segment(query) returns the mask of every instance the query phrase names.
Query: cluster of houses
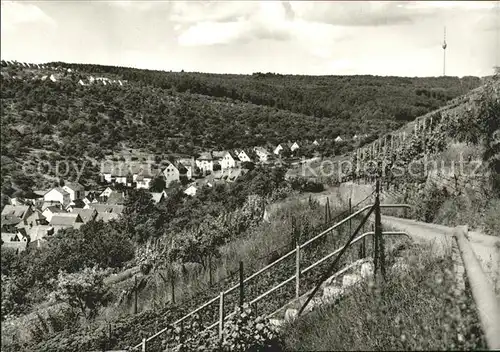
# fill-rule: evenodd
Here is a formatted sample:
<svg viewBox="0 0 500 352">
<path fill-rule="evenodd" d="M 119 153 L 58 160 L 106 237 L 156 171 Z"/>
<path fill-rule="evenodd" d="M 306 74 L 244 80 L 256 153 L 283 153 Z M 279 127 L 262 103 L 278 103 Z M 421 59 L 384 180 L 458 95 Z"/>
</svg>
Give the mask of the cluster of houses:
<svg viewBox="0 0 500 352">
<path fill-rule="evenodd" d="M 23 62 L 19 62 L 16 60 L 1 60 L 1 66 L 4 67 L 10 67 L 8 66 L 15 67 L 23 67 L 28 68 L 45 69 L 58 70 L 62 70 L 64 69 L 60 67 L 46 66 L 48 65 L 29 63 Z M 71 72 L 71 69 L 67 69 L 70 70 L 67 72 Z"/>
<path fill-rule="evenodd" d="M 48 237 L 65 228 L 77 228 L 90 221 L 110 221 L 119 217 L 124 208 L 125 194 L 117 185 L 149 190 L 154 178 L 161 177 L 164 181 L 167 188 L 174 182 L 181 182 L 183 178 L 186 182 L 182 182 L 185 186 L 184 193 L 194 197 L 200 188 L 206 186 L 211 187 L 218 183 L 234 182 L 240 175 L 246 172 L 245 163 L 269 163 L 286 149 L 296 150 L 301 147 L 296 143 L 280 144 L 271 151 L 263 147 L 257 147 L 247 150 L 216 151 L 203 153 L 197 158 L 182 158 L 175 161 L 163 163 L 161 167 L 156 169 L 148 169 L 147 165 L 142 165 L 135 163 L 105 163 L 101 169 L 101 178 L 110 185 L 101 191 L 86 191 L 80 183 L 67 183 L 60 187 L 55 187 L 46 191 L 37 191 L 29 198 L 12 198 L 1 212 L 1 230 L 2 246 L 13 248 L 23 252 L 28 246 L 42 247 Z M 150 192 L 153 201 L 157 204 L 168 196 L 164 189 L 162 192 Z"/>
<path fill-rule="evenodd" d="M 1 214 L 1 232 L 2 246 L 24 251 L 28 246 L 37 247 L 42 247 L 48 238 L 56 233 L 61 229 L 70 228 L 78 229 L 84 224 L 90 221 L 101 221 L 108 222 L 119 217 L 124 208 L 125 194 L 109 187 L 100 192 L 94 191 L 85 191 L 83 186 L 78 183 L 68 183 L 61 187 L 55 187 L 47 191 L 35 191 L 31 197 L 22 199 L 16 198 L 11 198 L 10 203 L 3 208 Z M 165 192 L 151 194 L 152 198 L 155 203 L 161 202 L 166 196 Z"/>
<path fill-rule="evenodd" d="M 167 188 L 174 182 L 190 183 L 185 191 L 188 195 L 195 195 L 198 188 L 204 185 L 212 186 L 218 182 L 232 182 L 248 169 L 244 163 L 261 164 L 269 164 L 288 150 L 291 154 L 300 148 L 298 142 L 292 143 L 282 143 L 273 148 L 257 147 L 246 149 L 239 149 L 224 151 L 214 151 L 201 153 L 197 158 L 183 158 L 173 161 L 168 161 L 159 168 L 153 168 L 149 165 L 129 162 L 113 163 L 106 163 L 101 166 L 101 180 L 111 184 L 120 184 L 127 187 L 134 187 L 140 189 L 149 189 L 154 178 L 163 177 Z M 314 141 L 313 145 L 319 145 L 318 141 Z"/>
<path fill-rule="evenodd" d="M 77 72 L 73 69 L 69 68 L 57 67 L 40 64 L 29 63 L 5 60 L 1 60 L 1 66 L 4 67 L 29 68 L 32 69 L 42 69 L 54 71 L 55 73 L 40 76 L 38 75 L 33 76 L 32 79 L 36 80 L 39 79 L 43 81 L 49 80 L 53 82 L 57 82 L 63 79 L 63 75 L 71 74 Z M 95 84 L 108 85 L 117 85 L 122 86 L 128 82 L 125 80 L 112 79 L 105 77 L 97 77 L 89 76 L 84 79 L 78 79 L 77 83 L 83 86 Z M 2 76 L 5 78 L 11 78 L 6 72 L 2 72 Z M 16 79 L 16 76 L 11 77 Z"/>
</svg>

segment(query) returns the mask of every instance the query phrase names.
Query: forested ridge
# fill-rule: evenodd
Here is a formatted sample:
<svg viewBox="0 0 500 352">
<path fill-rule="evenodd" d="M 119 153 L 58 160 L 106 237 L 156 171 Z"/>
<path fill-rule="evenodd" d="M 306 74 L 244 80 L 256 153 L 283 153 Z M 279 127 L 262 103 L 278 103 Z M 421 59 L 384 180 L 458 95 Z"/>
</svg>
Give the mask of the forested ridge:
<svg viewBox="0 0 500 352">
<path fill-rule="evenodd" d="M 260 105 L 265 105 L 317 117 L 356 119 L 410 120 L 437 108 L 446 101 L 463 94 L 480 85 L 480 79 L 476 77 L 431 77 L 427 78 L 387 77 L 366 75 L 350 76 L 321 76 L 287 75 L 268 73 L 255 73 L 251 75 L 217 74 L 190 72 L 168 72 L 109 66 L 78 64 L 67 64 L 58 62 L 51 65 L 60 65 L 90 72 L 110 73 L 119 75 L 126 79 L 165 88 L 172 88 L 180 92 L 188 92 L 217 97 L 224 97 Z"/>
</svg>

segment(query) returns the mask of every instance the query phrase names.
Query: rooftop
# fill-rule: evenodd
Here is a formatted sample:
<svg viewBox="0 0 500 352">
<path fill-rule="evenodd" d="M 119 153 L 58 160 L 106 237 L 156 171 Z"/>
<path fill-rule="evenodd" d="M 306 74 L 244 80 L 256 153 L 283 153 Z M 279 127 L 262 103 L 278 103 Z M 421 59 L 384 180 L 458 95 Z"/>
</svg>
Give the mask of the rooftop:
<svg viewBox="0 0 500 352">
<path fill-rule="evenodd" d="M 1 215 L 9 215 L 16 216 L 22 218 L 27 211 L 31 207 L 27 205 L 5 205 L 1 213 Z"/>
<path fill-rule="evenodd" d="M 65 187 L 67 187 L 74 191 L 84 191 L 84 187 L 79 183 L 67 183 L 66 182 Z"/>
<path fill-rule="evenodd" d="M 53 216 L 50 222 L 51 225 L 58 226 L 71 226 L 79 222 L 83 222 L 79 214 L 71 213 L 61 213 Z"/>
</svg>

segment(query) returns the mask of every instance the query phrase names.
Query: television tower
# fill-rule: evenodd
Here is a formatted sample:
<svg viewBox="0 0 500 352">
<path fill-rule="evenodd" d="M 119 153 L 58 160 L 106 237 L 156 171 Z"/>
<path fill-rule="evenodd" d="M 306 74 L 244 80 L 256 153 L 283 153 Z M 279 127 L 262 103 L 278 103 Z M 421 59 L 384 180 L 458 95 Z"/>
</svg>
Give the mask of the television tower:
<svg viewBox="0 0 500 352">
<path fill-rule="evenodd" d="M 444 57 L 443 55 L 443 76 L 445 76 L 446 64 L 446 50 L 447 46 L 446 39 L 446 27 L 444 27 L 444 40 L 442 45 Z"/>
<path fill-rule="evenodd" d="M 496 34 L 496 52 L 495 61 L 494 74 L 500 74 L 500 70 L 499 61 L 500 50 L 499 45 L 500 45 L 499 28 L 498 24 L 500 19 L 500 1 L 498 0 L 496 2 L 496 15 L 497 19 Z"/>
</svg>

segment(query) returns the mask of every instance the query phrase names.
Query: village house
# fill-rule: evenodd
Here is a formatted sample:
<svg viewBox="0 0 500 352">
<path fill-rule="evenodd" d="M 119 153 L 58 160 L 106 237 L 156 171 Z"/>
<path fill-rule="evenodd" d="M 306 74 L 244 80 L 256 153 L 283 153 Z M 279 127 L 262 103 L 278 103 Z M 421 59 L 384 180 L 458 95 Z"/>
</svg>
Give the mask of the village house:
<svg viewBox="0 0 500 352">
<path fill-rule="evenodd" d="M 239 158 L 234 152 L 228 151 L 227 151 L 222 159 L 220 163 L 221 165 L 221 169 L 224 170 L 237 167 L 240 163 L 241 162 Z"/>
<path fill-rule="evenodd" d="M 165 199 L 166 199 L 167 195 L 165 191 L 161 191 L 163 192 L 150 192 L 152 199 L 155 204 L 157 204 L 161 202 Z"/>
<path fill-rule="evenodd" d="M 101 166 L 101 177 L 108 183 L 116 183 L 120 184 L 127 185 L 127 176 L 133 177 L 126 169 L 124 165 L 110 165 L 106 164 Z"/>
<path fill-rule="evenodd" d="M 319 146 L 319 142 L 316 140 L 314 140 L 312 144 L 316 146 Z"/>
<path fill-rule="evenodd" d="M 100 197 L 105 197 L 106 200 L 109 196 L 110 196 L 113 191 L 113 189 L 109 187 L 106 187 L 101 193 L 99 196 Z"/>
<path fill-rule="evenodd" d="M 73 209 L 72 214 L 78 214 L 84 223 L 87 223 L 94 220 L 96 218 L 97 214 L 97 210 L 94 208 L 90 209 L 86 209 L 76 208 L 77 209 Z"/>
<path fill-rule="evenodd" d="M 300 148 L 297 142 L 294 142 L 295 143 L 291 144 L 290 149 L 293 153 L 296 150 Z"/>
<path fill-rule="evenodd" d="M 81 184 L 77 183 L 67 183 L 61 188 L 70 194 L 70 197 L 71 201 L 80 200 L 84 198 L 85 197 L 85 193 L 84 188 Z"/>
<path fill-rule="evenodd" d="M 28 205 L 5 205 L 1 213 L 2 217 L 5 216 L 10 216 L 14 217 L 19 218 L 20 221 L 27 219 L 33 212 L 32 206 Z"/>
<path fill-rule="evenodd" d="M 110 213 L 121 214 L 125 206 L 121 205 L 116 205 L 102 204 L 92 203 L 94 204 L 90 204 L 88 209 L 94 209 L 99 213 Z"/>
<path fill-rule="evenodd" d="M 256 147 L 255 146 L 254 151 L 259 159 L 260 162 L 267 162 L 269 158 L 270 153 L 264 148 L 262 147 Z"/>
<path fill-rule="evenodd" d="M 344 140 L 339 136 L 337 136 L 334 140 L 334 142 L 341 142 Z"/>
<path fill-rule="evenodd" d="M 125 192 L 114 191 L 106 198 L 107 199 L 103 202 L 110 205 L 122 205 L 125 203 L 126 195 L 125 197 Z"/>
<path fill-rule="evenodd" d="M 16 231 L 16 227 L 18 224 L 22 222 L 22 220 L 18 217 L 11 215 L 1 215 L 1 232 L 10 233 L 15 233 Z"/>
<path fill-rule="evenodd" d="M 100 194 L 99 192 L 91 191 L 87 191 L 84 193 L 86 193 L 85 197 L 83 199 L 84 204 L 87 205 L 93 203 L 97 203 Z"/>
<path fill-rule="evenodd" d="M 28 245 L 32 247 L 38 248 L 42 247 L 42 243 L 46 242 L 46 237 L 54 235 L 54 228 L 49 225 L 38 225 L 31 228 L 25 228 L 29 241 Z"/>
<path fill-rule="evenodd" d="M 136 183 L 136 188 L 149 188 L 149 185 L 153 178 L 154 171 L 150 169 L 149 165 L 145 164 L 145 165 L 134 163 L 126 163 L 114 163 L 110 164 L 108 163 L 101 165 L 101 177 L 108 183 L 122 184 L 128 187 L 131 187 L 133 183 Z"/>
<path fill-rule="evenodd" d="M 196 166 L 196 164 L 194 158 L 182 158 L 178 160 L 178 163 L 182 164 L 183 167 L 186 171 L 184 175 L 188 180 L 192 179 L 194 173 L 194 169 Z M 182 171 L 181 174 L 182 176 Z"/>
<path fill-rule="evenodd" d="M 67 192 L 67 191 L 60 187 L 56 187 L 48 191 L 44 196 L 44 202 L 59 203 L 64 207 L 68 206 L 71 202 L 71 198 L 70 193 Z"/>
<path fill-rule="evenodd" d="M 290 146 L 286 143 L 281 143 L 277 145 L 273 152 L 276 155 L 280 155 L 285 151 L 291 151 L 290 148 L 291 144 Z"/>
<path fill-rule="evenodd" d="M 132 175 L 132 180 L 136 185 L 136 189 L 150 189 L 150 184 L 153 179 L 153 174 L 156 172 L 150 168 L 149 165 L 142 165 L 132 164 L 130 171 Z M 158 173 L 158 170 L 155 171 Z"/>
<path fill-rule="evenodd" d="M 196 165 L 200 170 L 200 171 L 204 173 L 211 172 L 213 171 L 213 158 L 211 153 L 207 152 L 200 154 L 200 157 L 195 160 Z"/>
<path fill-rule="evenodd" d="M 218 160 L 222 160 L 226 153 L 226 151 L 212 151 L 212 156 L 214 161 Z"/>
<path fill-rule="evenodd" d="M 195 196 L 197 192 L 198 188 L 196 185 L 197 184 L 191 184 L 184 192 L 185 194 L 191 196 Z"/>
<path fill-rule="evenodd" d="M 150 188 L 150 184 L 153 178 L 149 175 L 138 175 L 135 179 L 137 189 L 148 189 Z"/>
<path fill-rule="evenodd" d="M 228 182 L 234 182 L 239 176 L 243 175 L 243 170 L 239 168 L 237 168 L 228 170 L 229 171 L 226 180 Z"/>
<path fill-rule="evenodd" d="M 79 214 L 73 213 L 59 213 L 54 215 L 53 215 L 51 219 L 50 224 L 54 229 L 54 233 L 58 234 L 57 233 L 60 229 L 70 228 L 79 229 L 83 225 L 83 221 Z"/>
<path fill-rule="evenodd" d="M 166 186 L 168 187 L 172 182 L 181 180 L 180 179 L 180 173 L 178 168 L 173 163 L 169 162 L 168 163 L 162 173 L 165 180 Z"/>
<path fill-rule="evenodd" d="M 50 223 L 53 216 L 58 214 L 65 213 L 67 212 L 58 206 L 54 206 L 53 204 L 53 206 L 49 206 L 44 209 L 42 213 L 42 215 L 46 218 L 46 222 L 47 221 Z"/>
<path fill-rule="evenodd" d="M 84 208 L 86 204 L 82 199 L 76 199 L 70 203 L 65 209 L 66 210 L 69 212 L 70 212 L 74 209 L 80 208 Z"/>
<path fill-rule="evenodd" d="M 249 155 L 242 149 L 240 150 L 235 150 L 235 153 L 241 162 L 252 162 L 252 161 Z"/>
<path fill-rule="evenodd" d="M 21 231 L 11 233 L 5 232 L 1 232 L 2 246 L 5 248 L 10 248 L 15 250 L 19 252 L 26 250 L 29 242 L 29 237 Z"/>
<path fill-rule="evenodd" d="M 46 225 L 48 224 L 48 220 L 46 218 L 39 209 L 34 209 L 33 213 L 32 213 L 26 218 L 16 225 L 17 228 L 28 227 L 30 228 L 34 226 L 41 225 Z"/>
<path fill-rule="evenodd" d="M 95 221 L 99 221 L 108 222 L 112 220 L 117 220 L 119 217 L 119 215 L 115 213 L 99 212 L 98 212 L 96 217 L 95 220 Z"/>
<path fill-rule="evenodd" d="M 42 195 L 40 195 L 35 191 L 34 193 L 27 195 L 23 197 L 14 197 L 12 198 L 7 196 L 8 199 L 10 204 L 15 206 L 20 205 L 31 205 L 35 206 L 41 203 L 42 202 L 43 204 L 43 196 L 46 192 L 45 190 Z"/>
</svg>

